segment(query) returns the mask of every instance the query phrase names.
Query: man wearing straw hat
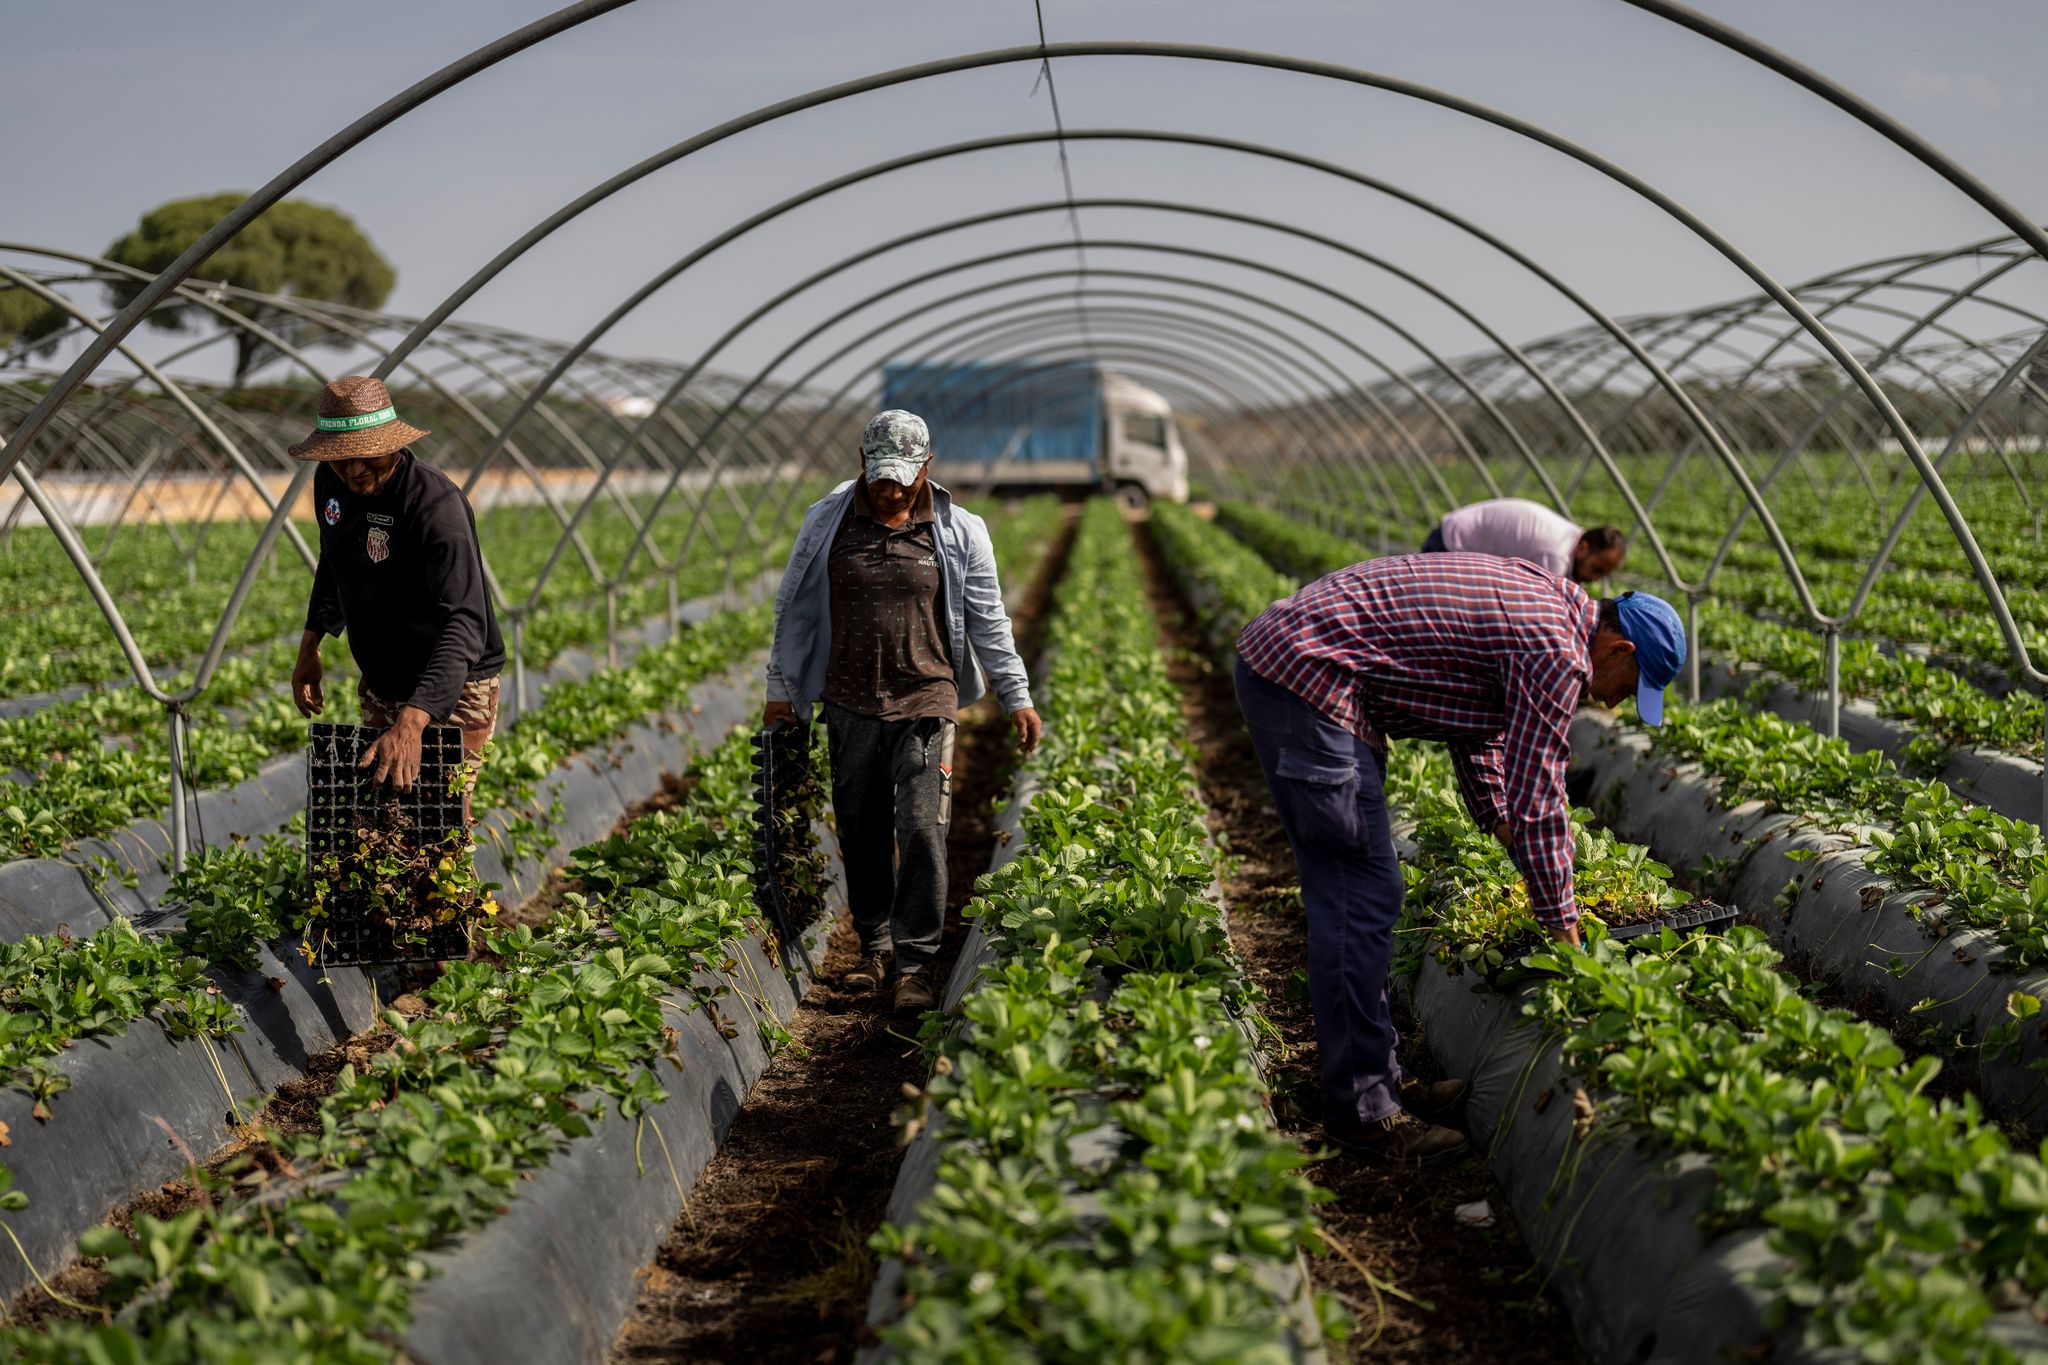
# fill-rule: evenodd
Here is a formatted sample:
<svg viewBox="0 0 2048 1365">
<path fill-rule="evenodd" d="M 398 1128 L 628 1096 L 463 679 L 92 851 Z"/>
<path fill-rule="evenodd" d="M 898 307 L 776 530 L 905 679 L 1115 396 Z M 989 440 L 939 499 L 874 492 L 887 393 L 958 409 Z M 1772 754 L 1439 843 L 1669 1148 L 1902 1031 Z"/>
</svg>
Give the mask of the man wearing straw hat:
<svg viewBox="0 0 2048 1365">
<path fill-rule="evenodd" d="M 419 777 L 424 727 L 450 722 L 462 728 L 465 755 L 476 760 L 494 728 L 504 648 L 486 587 L 474 515 L 461 489 L 444 474 L 418 461 L 409 446 L 429 433 L 401 421 L 386 385 L 371 376 L 345 376 L 323 387 L 314 434 L 288 449 L 295 460 L 320 462 L 312 483 L 321 550 L 291 690 L 302 716 L 323 711 L 321 647 L 323 636 L 345 634 L 360 675 L 358 691 L 364 725 L 384 731 L 361 759 L 377 781 L 408 789 Z"/>
</svg>

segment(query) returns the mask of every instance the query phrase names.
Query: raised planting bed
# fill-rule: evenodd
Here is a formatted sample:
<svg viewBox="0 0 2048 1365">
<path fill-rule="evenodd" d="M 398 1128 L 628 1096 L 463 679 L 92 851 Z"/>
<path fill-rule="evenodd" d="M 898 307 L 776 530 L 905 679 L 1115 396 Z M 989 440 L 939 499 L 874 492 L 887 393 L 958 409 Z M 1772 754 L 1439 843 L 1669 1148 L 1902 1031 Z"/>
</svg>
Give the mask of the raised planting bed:
<svg viewBox="0 0 2048 1365">
<path fill-rule="evenodd" d="M 1882 1029 L 1808 1001 L 1761 934 L 1751 928 L 1642 946 L 1596 939 L 1588 951 L 1559 948 L 1527 959 L 1539 977 L 1505 996 L 1461 968 L 1497 918 L 1468 908 L 1502 881 L 1504 854 L 1462 814 L 1446 757 L 1400 745 L 1389 789 L 1417 819 L 1409 857 L 1426 888 L 1407 907 L 1421 951 L 1408 989 L 1436 1057 L 1472 1085 L 1467 1121 L 1594 1362 L 1755 1359 L 1893 1362 L 1906 1342 L 1919 1360 L 2018 1362 L 2048 1351 L 2048 1174 L 2037 1157 L 2017 1152 L 1974 1105 L 1929 1098 L 1938 1060 L 1909 1057 Z M 1639 861 L 1638 872 L 1654 882 L 1662 871 Z"/>
<path fill-rule="evenodd" d="M 398 1041 L 361 1072 L 346 1067 L 323 1105 L 321 1132 L 275 1141 L 277 1156 L 178 1229 L 138 1217 L 135 1240 L 106 1228 L 89 1235 L 81 1249 L 113 1258 L 103 1304 L 118 1313 L 112 1326 L 65 1321 L 4 1334 L 14 1359 L 79 1360 L 91 1340 L 113 1357 L 168 1362 L 219 1360 L 255 1351 L 333 1360 L 407 1358 L 424 1361 L 587 1360 L 601 1354 L 634 1292 L 633 1271 L 651 1254 L 780 1033 L 796 994 L 758 938 L 747 851 L 749 756 L 741 735 L 717 748 L 679 809 L 649 815 L 618 837 L 578 851 L 573 867 L 587 889 L 538 931 L 522 926 L 491 935 L 488 960 L 456 964 L 424 993 L 425 1009 L 412 1018 L 386 1014 Z M 835 907 L 821 906 L 808 932 L 819 935 Z"/>
<path fill-rule="evenodd" d="M 303 1074 L 308 1061 L 375 1023 L 379 991 L 359 968 L 314 969 L 296 946 L 307 905 L 301 853 L 295 844 L 275 836 L 256 847 L 218 849 L 199 859 L 177 890 L 184 903 L 171 935 L 139 935 L 123 917 L 76 944 L 45 936 L 6 946 L 0 976 L 15 1018 L 40 1009 L 42 1029 L 14 1039 L 6 1055 L 18 1085 L 0 1093 L 0 1118 L 12 1136 L 3 1158 L 28 1206 L 7 1215 L 24 1255 L 0 1260 L 0 1291 L 11 1298 L 34 1282 L 28 1262 L 45 1271 L 67 1260 L 79 1234 L 134 1194 L 181 1175 L 187 1164 L 178 1144 L 201 1155 L 222 1145 L 265 1094 Z M 754 711 L 765 615 L 720 617 L 647 658 L 662 684 L 655 690 L 605 686 L 613 674 L 565 687 L 551 698 L 564 712 L 538 708 L 508 738 L 506 760 L 525 758 L 525 773 L 500 773 L 480 787 L 478 872 L 515 905 L 535 892 L 575 845 L 603 837 L 627 810 L 661 791 L 663 773 L 679 772 Z M 533 855 L 508 868 L 504 849 L 535 811 L 550 815 L 547 840 L 521 839 Z M 659 713 L 619 731 L 623 715 Z"/>
<path fill-rule="evenodd" d="M 2043 769 L 2039 760 L 1974 744 L 1949 745 L 1933 740 L 1911 723 L 1884 714 L 1870 701 L 1848 697 L 1838 708 L 1840 737 L 1856 750 L 1878 750 L 1908 770 L 1932 771 L 1956 792 L 2015 820 L 2038 821 L 2043 809 Z M 1735 696 L 1750 705 L 1819 730 L 1826 728 L 1827 699 L 1756 664 L 1702 661 L 1701 693 L 1704 700 Z"/>
<path fill-rule="evenodd" d="M 2041 1006 L 2048 994 L 2048 883 L 2039 888 L 2039 919 L 2027 923 L 2033 884 L 2004 887 L 1965 839 L 1970 825 L 1930 815 L 1908 826 L 1912 844 L 1900 845 L 1897 829 L 1875 827 L 1853 805 L 1855 786 L 1836 787 L 1841 805 L 1807 797 L 1833 769 L 1852 781 L 1860 772 L 1843 745 L 1759 716 L 1752 722 L 1723 703 L 1713 708 L 1672 710 L 1666 742 L 1677 744 L 1688 726 L 1703 745 L 1720 729 L 1739 727 L 1738 750 L 1765 784 L 1767 799 L 1741 799 L 1712 768 L 1660 749 L 1641 729 L 1584 711 L 1573 726 L 1574 759 L 1589 799 L 1626 836 L 1643 841 L 1669 864 L 1710 874 L 1786 954 L 1905 1029 L 1927 1029 L 1945 1048 L 1963 1050 L 1987 1108 L 2038 1133 L 2048 1124 L 2048 1035 Z M 1988 832 L 2022 857 L 2013 835 L 2039 842 L 2038 833 L 2023 827 Z M 1922 865 L 1946 883 L 1939 889 L 1911 869 Z M 1871 780 L 1885 792 L 1899 783 L 1879 773 Z M 1993 918 L 2010 902 L 2010 922 Z"/>
<path fill-rule="evenodd" d="M 999 850 L 948 991 L 947 1014 L 927 1024 L 937 1059 L 930 1088 L 913 1105 L 911 1144 L 876 1248 L 888 1257 L 870 1305 L 885 1344 L 867 1357 L 928 1361 L 1019 1356 L 1050 1360 L 1315 1358 L 1329 1309 L 1310 1306 L 1298 1257 L 1315 1239 L 1302 1156 L 1272 1129 L 1247 1028 L 1250 1005 L 1212 898 L 1213 860 L 1181 740 L 1177 695 L 1151 642 L 1153 627 L 1124 524 L 1109 504 L 1090 504 L 1056 600 L 1045 694 L 1048 734 L 1003 818 L 1019 837 Z"/>
</svg>

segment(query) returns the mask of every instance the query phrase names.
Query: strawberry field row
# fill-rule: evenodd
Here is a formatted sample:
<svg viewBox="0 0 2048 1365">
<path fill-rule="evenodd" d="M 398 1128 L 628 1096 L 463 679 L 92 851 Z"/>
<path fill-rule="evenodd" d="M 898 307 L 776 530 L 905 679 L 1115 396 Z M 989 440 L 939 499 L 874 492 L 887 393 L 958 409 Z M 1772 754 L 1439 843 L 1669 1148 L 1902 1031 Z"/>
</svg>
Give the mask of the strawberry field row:
<svg viewBox="0 0 2048 1365">
<path fill-rule="evenodd" d="M 1896 1360 L 1899 1342 L 1915 1342 L 1924 1359 L 1964 1362 L 2031 1360 L 2048 1351 L 2048 1172 L 2036 1156 L 2015 1151 L 1973 1100 L 1935 1100 L 1927 1093 L 1941 1063 L 1927 1056 L 1911 1062 L 1883 1029 L 1811 1003 L 1755 929 L 1682 941 L 1667 932 L 1646 951 L 1630 952 L 1603 935 L 1599 912 L 1684 901 L 1667 868 L 1576 815 L 1575 881 L 1590 939 L 1585 952 L 1549 945 L 1528 912 L 1525 890 L 1506 851 L 1465 813 L 1447 757 L 1433 747 L 1400 744 L 1389 767 L 1389 793 L 1411 821 L 1403 951 L 1398 962 L 1437 1060 L 1472 1084 L 1471 1126 L 1596 1361 L 1777 1351 L 1775 1358 L 1817 1358 L 1843 1348 L 1870 1362 Z M 1193 582 L 1219 557 L 1201 543 L 1168 558 Z M 1213 601 L 1232 601 L 1228 583 L 1211 583 Z"/>
<path fill-rule="evenodd" d="M 703 763 L 682 807 L 646 817 L 628 835 L 579 851 L 572 868 L 598 894 L 575 897 L 540 931 L 523 926 L 490 936 L 483 961 L 451 964 L 413 1017 L 384 1013 L 395 1043 L 361 1070 L 345 1067 L 322 1107 L 318 1132 L 267 1138 L 282 1161 L 228 1173 L 203 1205 L 164 1220 L 138 1213 L 129 1232 L 103 1227 L 80 1239 L 81 1253 L 105 1258 L 108 1279 L 91 1308 L 111 1315 L 101 1322 L 85 1316 L 3 1334 L 14 1359 L 204 1361 L 261 1356 L 373 1361 L 394 1359 L 413 1325 L 415 1300 L 432 1293 L 430 1251 L 460 1262 L 464 1237 L 512 1211 L 524 1182 L 619 1122 L 661 1134 L 664 1058 L 677 1055 L 677 1023 L 737 1031 L 717 1014 L 719 1001 L 771 1042 L 781 1028 L 765 1002 L 759 955 L 742 947 L 757 932 L 743 827 L 751 779 L 747 742 L 738 736 Z M 669 1126 L 709 1120 L 676 1114 Z"/>
<path fill-rule="evenodd" d="M 1301 1155 L 1272 1129 L 1246 1024 L 1252 1004 L 1213 897 L 1214 861 L 1185 749 L 1177 692 L 1153 643 L 1154 628 L 1126 530 L 1112 504 L 1090 504 L 1056 600 L 1043 693 L 1048 725 L 1044 746 L 1026 769 L 1021 852 L 985 879 L 971 908 L 977 926 L 957 972 L 958 1025 L 938 1027 L 934 1076 L 911 1121 L 927 1133 L 906 1161 L 906 1174 L 936 1164 L 934 1189 L 875 1240 L 903 1269 L 899 1294 L 882 1302 L 892 1359 L 1285 1359 L 1312 1347 L 1319 1332 L 1289 1290 L 1295 1258 L 1316 1239 Z"/>
</svg>

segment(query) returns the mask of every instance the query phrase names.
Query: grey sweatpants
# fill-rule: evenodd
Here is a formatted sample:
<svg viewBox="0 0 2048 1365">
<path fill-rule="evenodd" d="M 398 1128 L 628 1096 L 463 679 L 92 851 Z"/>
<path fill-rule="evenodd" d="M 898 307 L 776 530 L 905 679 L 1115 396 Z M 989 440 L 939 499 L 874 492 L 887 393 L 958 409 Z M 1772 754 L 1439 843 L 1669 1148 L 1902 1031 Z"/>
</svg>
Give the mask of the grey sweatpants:
<svg viewBox="0 0 2048 1365">
<path fill-rule="evenodd" d="M 833 800 L 853 922 L 864 953 L 888 953 L 892 947 L 898 972 L 929 971 L 941 944 L 947 888 L 946 845 L 951 813 L 951 785 L 956 722 L 942 717 L 883 722 L 828 704 L 823 709 L 830 755 Z"/>
</svg>

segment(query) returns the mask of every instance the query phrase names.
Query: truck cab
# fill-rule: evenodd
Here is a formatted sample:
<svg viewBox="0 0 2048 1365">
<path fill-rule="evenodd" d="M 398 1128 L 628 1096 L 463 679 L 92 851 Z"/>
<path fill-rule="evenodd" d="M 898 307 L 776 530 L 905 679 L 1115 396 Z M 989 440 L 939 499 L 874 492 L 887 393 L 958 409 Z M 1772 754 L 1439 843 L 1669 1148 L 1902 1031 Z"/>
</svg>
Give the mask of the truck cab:
<svg viewBox="0 0 2048 1365">
<path fill-rule="evenodd" d="M 1167 399 L 1113 371 L 1101 372 L 1103 483 L 1126 502 L 1139 506 L 1153 498 L 1185 503 L 1188 496 L 1187 457 Z"/>
</svg>

